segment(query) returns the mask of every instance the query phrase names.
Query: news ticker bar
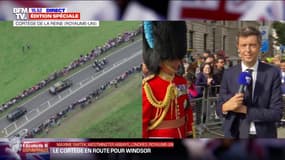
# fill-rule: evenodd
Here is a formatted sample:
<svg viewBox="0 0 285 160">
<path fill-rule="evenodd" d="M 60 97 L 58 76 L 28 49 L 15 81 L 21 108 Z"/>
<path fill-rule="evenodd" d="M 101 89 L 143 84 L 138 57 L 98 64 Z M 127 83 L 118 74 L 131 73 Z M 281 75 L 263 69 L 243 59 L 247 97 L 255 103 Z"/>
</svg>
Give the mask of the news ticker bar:
<svg viewBox="0 0 285 160">
<path fill-rule="evenodd" d="M 24 153 L 40 153 L 44 152 L 57 153 L 82 153 L 80 154 L 89 153 L 105 153 L 126 152 L 130 153 L 133 152 L 151 152 L 152 147 L 153 148 L 173 148 L 174 146 L 174 142 L 37 142 L 23 141 L 21 147 L 21 152 Z"/>
<path fill-rule="evenodd" d="M 14 20 L 13 23 L 13 27 L 99 27 L 100 25 L 99 21 L 95 21 L 89 20 L 91 21 L 75 20 L 63 20 L 59 21 L 55 20 L 43 20 L 39 21 L 35 20 L 27 20 L 29 21 L 23 20 Z"/>
<path fill-rule="evenodd" d="M 95 139 L 55 139 L 45 138 L 39 139 L 35 138 L 25 139 L 15 137 L 11 139 L 0 139 L 0 159 L 7 158 L 7 157 L 12 159 L 16 154 L 21 160 L 31 160 L 35 157 L 47 160 L 60 159 L 69 159 L 88 160 L 94 159 L 94 156 L 98 157 L 102 157 L 107 156 L 104 158 L 100 158 L 103 159 L 108 160 L 109 155 L 116 155 L 120 157 L 120 155 L 124 157 L 129 156 L 135 156 L 139 155 L 141 157 L 145 160 L 146 157 L 150 157 L 158 155 L 164 155 L 169 154 L 177 156 L 176 153 L 179 148 L 181 141 L 172 140 L 168 139 L 160 140 L 138 139 Z M 9 152 L 5 151 L 9 150 Z"/>
</svg>

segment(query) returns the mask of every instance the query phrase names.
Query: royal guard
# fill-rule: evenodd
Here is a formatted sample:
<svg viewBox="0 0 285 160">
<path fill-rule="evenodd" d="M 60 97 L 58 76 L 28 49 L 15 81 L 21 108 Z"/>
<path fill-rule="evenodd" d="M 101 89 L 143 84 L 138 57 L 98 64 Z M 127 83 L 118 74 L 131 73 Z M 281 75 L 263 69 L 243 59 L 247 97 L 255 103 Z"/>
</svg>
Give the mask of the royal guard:
<svg viewBox="0 0 285 160">
<path fill-rule="evenodd" d="M 186 43 L 186 25 L 184 21 L 144 21 L 143 48 L 143 57 L 144 63 L 148 70 L 149 75 L 143 79 L 142 89 L 143 95 L 143 125 L 143 138 L 184 138 L 186 137 L 188 122 L 193 123 L 193 117 L 189 117 L 186 111 L 189 106 L 190 108 L 187 91 L 187 82 L 183 77 L 176 74 L 178 69 L 181 64 L 182 60 L 186 53 L 187 44 Z"/>
</svg>

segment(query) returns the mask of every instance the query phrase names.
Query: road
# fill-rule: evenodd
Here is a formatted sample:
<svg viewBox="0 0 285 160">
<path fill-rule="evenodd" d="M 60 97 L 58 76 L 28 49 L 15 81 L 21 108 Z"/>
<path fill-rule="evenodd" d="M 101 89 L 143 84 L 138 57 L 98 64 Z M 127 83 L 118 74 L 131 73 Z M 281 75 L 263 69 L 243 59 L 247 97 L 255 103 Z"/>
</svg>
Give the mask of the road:
<svg viewBox="0 0 285 160">
<path fill-rule="evenodd" d="M 24 128 L 31 129 L 37 126 L 45 121 L 52 116 L 66 108 L 67 106 L 81 98 L 86 97 L 90 93 L 98 88 L 107 82 L 112 80 L 131 68 L 131 67 L 136 66 L 142 63 L 142 45 L 141 40 L 138 40 L 122 48 L 116 50 L 106 57 L 109 63 L 105 66 L 103 71 L 97 72 L 95 70 L 91 65 L 89 65 L 79 71 L 68 77 L 73 83 L 72 87 L 56 95 L 50 95 L 47 88 L 39 94 L 20 106 L 28 109 L 28 113 L 24 116 L 12 123 L 10 122 L 4 117 L 0 119 L 0 127 L 2 131 L 6 136 L 10 136 L 16 133 L 20 130 Z"/>
</svg>

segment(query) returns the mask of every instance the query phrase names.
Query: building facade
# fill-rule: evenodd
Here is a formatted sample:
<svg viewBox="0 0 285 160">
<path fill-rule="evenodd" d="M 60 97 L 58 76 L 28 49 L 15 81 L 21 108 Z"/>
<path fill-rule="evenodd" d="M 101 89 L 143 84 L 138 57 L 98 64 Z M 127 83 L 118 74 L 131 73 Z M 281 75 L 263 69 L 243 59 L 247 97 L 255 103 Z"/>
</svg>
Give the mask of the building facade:
<svg viewBox="0 0 285 160">
<path fill-rule="evenodd" d="M 215 53 L 219 51 L 224 51 L 227 56 L 232 57 L 238 57 L 236 45 L 236 36 L 240 28 L 246 27 L 247 26 L 251 26 L 259 28 L 262 25 L 269 25 L 271 24 L 266 24 L 256 21 L 220 21 L 200 20 L 187 21 L 187 30 L 188 28 L 187 34 L 188 50 L 194 56 L 198 54 L 202 53 L 206 50 L 212 51 L 210 53 Z"/>
</svg>

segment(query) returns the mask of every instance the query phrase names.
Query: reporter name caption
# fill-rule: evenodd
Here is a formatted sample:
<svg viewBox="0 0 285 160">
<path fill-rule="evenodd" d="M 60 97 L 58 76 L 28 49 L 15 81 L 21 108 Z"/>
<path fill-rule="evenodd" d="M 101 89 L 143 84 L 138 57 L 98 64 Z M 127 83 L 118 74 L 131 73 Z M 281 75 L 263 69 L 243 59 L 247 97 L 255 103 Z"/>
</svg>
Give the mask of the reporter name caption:
<svg viewBox="0 0 285 160">
<path fill-rule="evenodd" d="M 13 8 L 12 12 L 15 16 L 15 20 L 13 20 L 13 26 L 16 27 L 99 27 L 99 21 L 90 20 L 86 21 L 80 20 L 80 12 L 67 11 L 67 8 Z"/>
</svg>

